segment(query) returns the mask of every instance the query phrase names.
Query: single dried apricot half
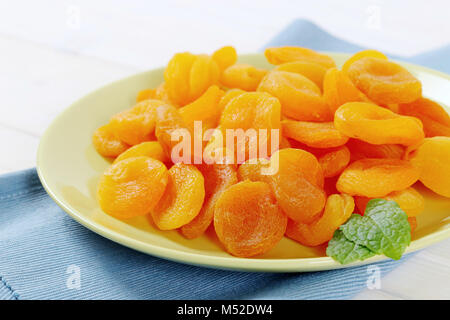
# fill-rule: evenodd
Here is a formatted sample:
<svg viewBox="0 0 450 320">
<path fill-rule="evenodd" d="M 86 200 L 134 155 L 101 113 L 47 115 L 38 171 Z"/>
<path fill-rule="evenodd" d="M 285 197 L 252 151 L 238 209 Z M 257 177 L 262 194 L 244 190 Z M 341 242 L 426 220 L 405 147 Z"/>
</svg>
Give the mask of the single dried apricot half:
<svg viewBox="0 0 450 320">
<path fill-rule="evenodd" d="M 198 215 L 202 207 L 205 195 L 204 179 L 202 174 L 195 166 L 181 163 L 177 163 L 168 170 L 168 182 L 165 191 L 157 205 L 152 209 L 151 214 L 153 221 L 160 230 L 170 230 L 177 229 L 190 222 Z"/>
<path fill-rule="evenodd" d="M 145 100 L 135 105 L 133 108 L 120 112 L 112 117 L 110 123 L 112 129 L 121 140 L 131 145 L 135 145 L 142 142 L 151 140 L 153 136 L 156 122 L 156 116 L 155 111 L 157 107 L 166 104 L 162 101 L 158 100 Z"/>
<path fill-rule="evenodd" d="M 344 194 L 333 194 L 328 197 L 323 214 L 310 224 L 303 224 L 289 219 L 286 231 L 286 236 L 298 242 L 303 245 L 310 246 L 318 246 L 328 241 L 332 238 L 335 231 L 344 223 L 348 220 L 353 212 L 355 206 L 353 198 L 351 196 Z"/>
<path fill-rule="evenodd" d="M 230 164 L 202 164 L 199 168 L 204 177 L 205 189 L 205 198 L 203 206 L 198 215 L 189 223 L 181 227 L 180 231 L 183 236 L 189 239 L 193 239 L 202 235 L 207 229 L 213 220 L 215 206 L 218 199 L 223 192 L 229 187 L 238 182 L 236 170 L 235 166 Z"/>
<path fill-rule="evenodd" d="M 327 71 L 327 68 L 319 64 L 314 62 L 304 61 L 292 61 L 294 62 L 289 62 L 278 65 L 274 70 L 291 72 L 300 74 L 304 76 L 312 81 L 322 90 L 323 87 L 324 77 Z"/>
<path fill-rule="evenodd" d="M 168 163 L 169 159 L 165 153 L 160 143 L 156 141 L 151 141 L 147 142 L 144 142 L 140 144 L 134 146 L 130 148 L 121 154 L 115 159 L 114 163 L 130 158 L 135 157 L 144 156 L 158 160 L 164 163 Z"/>
<path fill-rule="evenodd" d="M 218 86 L 214 85 L 209 87 L 205 93 L 196 100 L 187 105 L 178 109 L 179 112 L 184 121 L 185 124 L 192 128 L 194 125 L 194 121 L 201 121 L 203 130 L 204 129 L 214 128 L 218 125 L 219 119 L 221 115 L 221 111 L 218 105 L 224 93 Z"/>
<path fill-rule="evenodd" d="M 281 106 L 279 100 L 267 93 L 261 92 L 247 92 L 238 95 L 229 101 L 222 113 L 219 124 L 219 128 L 223 141 L 220 141 L 212 139 L 210 143 L 215 148 L 227 147 L 235 153 L 237 157 L 237 162 L 241 163 L 250 157 L 255 158 L 259 155 L 270 156 L 275 147 L 273 141 L 276 141 L 276 147 L 278 147 L 279 138 Z M 235 141 L 234 146 L 229 146 L 230 142 Z"/>
<path fill-rule="evenodd" d="M 359 60 L 363 58 L 370 57 L 382 59 L 387 60 L 387 56 L 383 54 L 383 53 L 376 50 L 370 49 L 366 50 L 364 50 L 356 53 L 347 60 L 342 67 L 342 70 L 345 74 L 348 70 L 348 69 L 354 62 Z"/>
<path fill-rule="evenodd" d="M 283 136 L 296 140 L 310 147 L 317 148 L 329 148 L 341 146 L 347 142 L 349 138 L 336 129 L 333 122 L 319 122 L 321 123 L 290 120 L 282 120 L 282 128 Z"/>
<path fill-rule="evenodd" d="M 282 106 L 282 114 L 293 119 L 307 121 L 332 121 L 332 114 L 328 106 L 322 96 L 321 91 L 316 84 L 301 74 L 290 72 L 273 70 L 269 72 L 261 81 L 258 87 L 257 91 L 267 92 L 279 99 Z"/>
<path fill-rule="evenodd" d="M 115 134 L 111 126 L 108 124 L 98 128 L 94 133 L 92 138 L 93 144 L 95 148 L 99 154 L 105 157 L 109 157 L 113 158 L 118 156 L 122 153 L 126 151 L 130 146 L 124 142 L 119 139 Z"/>
<path fill-rule="evenodd" d="M 399 191 L 396 191 L 389 194 L 382 198 L 391 201 L 395 201 L 400 207 L 407 215 L 409 217 L 415 217 L 423 211 L 425 207 L 425 202 L 423 197 L 417 190 L 412 187 Z M 356 205 L 360 213 L 363 215 L 368 202 L 371 198 L 356 196 L 355 201 Z"/>
<path fill-rule="evenodd" d="M 223 72 L 221 76 L 220 81 L 225 87 L 232 88 L 238 88 L 247 91 L 255 91 L 257 88 L 261 80 L 267 72 L 267 70 L 257 68 L 251 65 L 247 64 L 238 63 L 228 67 Z"/>
<path fill-rule="evenodd" d="M 352 63 L 347 70 L 347 74 L 352 81 L 356 86 L 360 90 L 371 100 L 377 103 L 384 104 L 409 103 L 421 97 L 422 91 L 422 86 L 420 81 L 416 78 L 407 70 L 399 64 L 383 59 L 371 57 L 364 57 Z"/>
<path fill-rule="evenodd" d="M 339 192 L 352 195 L 363 196 L 371 198 L 379 197 L 383 197 L 392 192 L 406 189 L 416 182 L 419 178 L 420 171 L 412 165 L 409 161 L 394 159 L 362 159 L 352 163 L 343 171 L 338 180 L 336 186 Z"/>
<path fill-rule="evenodd" d="M 422 144 L 418 148 L 413 151 L 408 153 L 407 156 L 413 165 L 420 170 L 420 181 L 427 187 L 438 194 L 446 197 L 450 197 L 450 137 L 434 137 L 432 138 L 425 138 Z"/>
<path fill-rule="evenodd" d="M 154 99 L 156 99 L 156 89 L 153 89 L 149 88 L 151 89 L 146 89 L 139 91 L 137 95 L 136 100 L 137 103 L 141 102 L 145 100 Z"/>
<path fill-rule="evenodd" d="M 359 91 L 346 75 L 346 74 L 336 68 L 332 68 L 327 70 L 326 74 L 324 75 L 323 86 L 323 97 L 333 113 L 343 104 L 347 102 L 360 102 L 364 101 L 368 102 L 370 100 L 360 91 Z"/>
<path fill-rule="evenodd" d="M 217 64 L 218 65 L 220 70 L 222 71 L 229 67 L 230 66 L 236 63 L 237 59 L 237 54 L 235 48 L 231 46 L 225 46 L 213 52 L 212 58 Z"/>
<path fill-rule="evenodd" d="M 324 54 L 319 53 L 311 49 L 299 47 L 289 46 L 279 47 L 267 48 L 264 53 L 269 63 L 276 65 L 294 61 L 304 61 L 313 62 L 321 65 L 326 68 L 330 68 L 335 67 L 335 63 L 333 59 L 329 56 Z"/>
<path fill-rule="evenodd" d="M 328 178 L 336 176 L 342 172 L 347 166 L 349 164 L 351 155 L 349 150 L 345 145 L 334 150 L 329 151 L 325 153 L 318 158 L 319 164 L 321 165 L 324 177 Z"/>
<path fill-rule="evenodd" d="M 280 209 L 274 196 L 268 184 L 261 182 L 252 182 L 247 180 L 231 186 L 222 193 L 216 203 L 214 213 L 214 228 L 219 239 L 229 253 L 235 256 L 242 257 L 248 257 L 262 254 L 273 248 L 282 238 L 285 232 L 287 223 L 287 218 Z"/>
<path fill-rule="evenodd" d="M 406 104 L 400 104 L 398 107 L 398 113 L 409 116 L 412 116 L 418 118 L 422 121 L 426 138 L 427 137 L 442 136 L 450 136 L 450 117 L 443 107 L 437 103 L 429 99 L 425 98 L 419 98 L 419 99 L 410 103 Z"/>
<path fill-rule="evenodd" d="M 364 158 L 383 158 L 402 159 L 405 152 L 405 147 L 395 144 L 386 144 L 376 145 L 372 144 L 356 139 L 350 139 L 346 145 L 349 149 L 351 153 L 351 160 L 358 160 Z"/>
<path fill-rule="evenodd" d="M 424 136 L 423 127 L 421 121 L 413 117 L 399 115 L 385 108 L 370 103 L 356 102 L 349 102 L 339 107 L 335 114 L 334 121 L 335 127 L 343 134 L 350 137 L 365 141 L 371 144 L 399 144 L 408 146 L 416 144 L 423 140 Z"/>
<path fill-rule="evenodd" d="M 104 212 L 115 217 L 123 219 L 147 215 L 155 207 L 165 191 L 168 180 L 168 170 L 162 162 L 147 157 L 141 156 L 126 159 L 113 164 L 104 172 L 100 179 L 98 186 L 97 193 L 100 206 Z"/>
</svg>

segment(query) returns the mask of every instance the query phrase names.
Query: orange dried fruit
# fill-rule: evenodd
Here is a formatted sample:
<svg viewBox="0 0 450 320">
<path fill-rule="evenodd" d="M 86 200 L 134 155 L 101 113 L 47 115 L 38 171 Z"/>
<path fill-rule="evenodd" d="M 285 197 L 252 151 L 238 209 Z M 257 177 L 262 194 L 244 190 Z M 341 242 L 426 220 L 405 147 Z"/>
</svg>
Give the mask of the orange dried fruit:
<svg viewBox="0 0 450 320">
<path fill-rule="evenodd" d="M 319 53 L 311 49 L 299 47 L 289 46 L 279 47 L 267 48 L 264 53 L 269 63 L 276 65 L 294 61 L 304 61 L 313 62 L 321 65 L 326 68 L 330 68 L 335 67 L 335 63 L 333 59 L 329 56 L 324 54 Z"/>
<path fill-rule="evenodd" d="M 156 115 L 155 111 L 157 107 L 166 104 L 162 101 L 158 100 L 144 100 L 130 109 L 121 112 L 113 116 L 110 121 L 111 127 L 119 139 L 131 145 L 135 145 L 145 141 L 150 141 L 153 137 L 156 121 Z"/>
<path fill-rule="evenodd" d="M 434 137 L 430 138 L 425 138 L 422 144 L 413 151 L 408 153 L 407 156 L 411 162 L 420 172 L 420 181 L 427 187 L 438 194 L 446 197 L 450 197 L 450 137 Z"/>
<path fill-rule="evenodd" d="M 321 91 L 317 85 L 303 75 L 295 73 L 275 70 L 268 73 L 261 81 L 258 87 L 257 91 L 267 92 L 279 99 L 282 106 L 282 113 L 286 116 L 297 120 L 310 121 L 332 121 L 332 113 L 322 97 Z"/>
<path fill-rule="evenodd" d="M 183 119 L 179 112 L 179 109 L 167 104 L 157 108 L 156 113 L 157 121 L 155 131 L 156 138 L 163 148 L 167 156 L 175 163 L 179 162 L 192 163 L 198 163 L 193 161 L 195 156 L 193 146 L 193 136 L 188 126 L 185 124 Z M 179 150 L 174 148 L 178 146 L 183 146 L 186 141 L 190 144 L 188 147 L 189 154 L 184 154 L 184 149 Z"/>
<path fill-rule="evenodd" d="M 178 110 L 183 120 L 186 125 L 193 129 L 194 125 L 194 121 L 201 121 L 203 129 L 215 128 L 218 124 L 221 113 L 221 111 L 218 105 L 224 93 L 218 86 L 214 85 L 209 87 L 205 93 L 196 100 L 185 106 L 180 108 Z"/>
<path fill-rule="evenodd" d="M 225 46 L 213 52 L 212 58 L 217 64 L 220 70 L 222 71 L 226 69 L 228 67 L 236 63 L 237 59 L 237 54 L 235 48 L 231 46 Z"/>
<path fill-rule="evenodd" d="M 195 166 L 181 163 L 177 163 L 168 170 L 168 182 L 165 191 L 157 205 L 151 212 L 152 220 L 160 230 L 170 230 L 177 229 L 190 222 L 198 215 L 202 207 L 205 195 L 204 179 L 202 174 Z"/>
<path fill-rule="evenodd" d="M 349 138 L 336 129 L 333 122 L 319 122 L 321 123 L 290 120 L 282 120 L 282 128 L 283 136 L 296 140 L 308 146 L 315 148 L 329 148 L 341 146 L 347 142 Z"/>
<path fill-rule="evenodd" d="M 329 68 L 324 76 L 323 85 L 323 96 L 326 102 L 330 108 L 333 114 L 340 106 L 347 102 L 360 102 L 364 101 L 368 102 L 370 100 L 360 91 L 359 91 L 346 75 L 341 71 L 336 68 Z"/>
<path fill-rule="evenodd" d="M 231 186 L 224 191 L 217 200 L 214 212 L 214 228 L 219 239 L 229 253 L 235 256 L 242 257 L 248 257 L 262 254 L 273 248 L 282 238 L 285 232 L 287 223 L 287 218 L 280 209 L 274 196 L 268 184 L 260 182 L 243 181 Z"/>
<path fill-rule="evenodd" d="M 349 149 L 351 153 L 352 160 L 358 160 L 364 158 L 383 158 L 402 159 L 405 152 L 405 147 L 395 144 L 386 144 L 376 145 L 372 144 L 356 139 L 350 139 L 346 145 Z"/>
<path fill-rule="evenodd" d="M 360 90 L 371 100 L 377 103 L 384 104 L 409 103 L 421 97 L 422 91 L 422 87 L 420 81 L 416 78 L 407 70 L 399 64 L 384 59 L 369 57 L 364 57 L 352 63 L 347 70 L 347 74 L 352 81 L 356 86 Z"/>
<path fill-rule="evenodd" d="M 168 181 L 168 173 L 167 169 L 163 163 L 157 160 L 142 156 L 130 158 L 114 163 L 104 172 L 99 181 L 97 193 L 100 206 L 103 211 L 115 217 L 123 219 L 147 215 L 156 205 L 161 198 L 166 188 Z"/>
<path fill-rule="evenodd" d="M 264 181 L 270 185 L 280 206 L 287 216 L 293 220 L 305 223 L 311 223 L 325 206 L 326 196 L 323 190 L 324 180 L 321 166 L 314 155 L 306 151 L 299 149 L 287 148 L 275 152 L 271 157 L 269 162 L 263 159 L 259 159 L 256 163 L 250 160 L 241 165 L 238 170 L 238 175 L 240 179 L 248 179 L 256 181 Z"/>
<path fill-rule="evenodd" d="M 399 115 L 389 110 L 370 103 L 356 102 L 349 102 L 339 107 L 335 114 L 334 122 L 335 127 L 344 135 L 364 141 L 373 144 L 391 144 L 414 145 L 420 142 L 424 138 L 424 134 L 422 124 L 417 118 Z"/>
<path fill-rule="evenodd" d="M 292 61 L 294 62 L 289 62 L 281 64 L 274 68 L 274 70 L 290 72 L 301 74 L 316 84 L 321 91 L 323 88 L 323 84 L 325 73 L 327 72 L 327 68 L 319 64 L 314 62 L 304 61 Z"/>
<path fill-rule="evenodd" d="M 346 168 L 350 161 L 350 150 L 345 146 L 336 149 L 325 153 L 318 158 L 319 164 L 321 165 L 324 177 L 328 178 L 336 176 L 342 172 Z"/>
<path fill-rule="evenodd" d="M 395 191 L 383 197 L 383 199 L 390 201 L 395 201 L 400 207 L 407 215 L 409 217 L 415 217 L 423 211 L 425 206 L 425 202 L 423 196 L 416 190 L 412 187 L 399 191 Z M 365 211 L 366 206 L 370 198 L 357 196 L 355 199 L 356 205 L 360 213 L 363 215 Z"/>
<path fill-rule="evenodd" d="M 189 223 L 181 227 L 180 231 L 183 236 L 189 239 L 193 239 L 202 235 L 207 229 L 213 220 L 214 216 L 214 211 L 216 203 L 221 194 L 229 187 L 237 183 L 238 182 L 236 170 L 235 166 L 230 164 L 204 164 L 198 167 L 204 177 L 205 189 L 205 198 L 203 206 L 197 216 Z"/>
<path fill-rule="evenodd" d="M 344 223 L 348 220 L 353 212 L 355 206 L 353 198 L 351 196 L 344 194 L 333 194 L 333 195 L 328 196 L 323 214 L 310 224 L 303 224 L 289 219 L 286 231 L 286 236 L 298 242 L 303 245 L 310 246 L 318 246 L 328 241 L 332 238 L 335 231 Z"/>
<path fill-rule="evenodd" d="M 220 78 L 220 82 L 225 86 L 229 88 L 238 88 L 247 91 L 255 91 L 257 88 L 261 80 L 267 72 L 267 70 L 257 68 L 253 66 L 248 64 L 239 63 L 230 66 L 224 70 Z"/>
<path fill-rule="evenodd" d="M 411 229 L 411 233 L 412 233 L 416 230 L 418 225 L 417 220 L 415 217 L 408 217 L 408 221 L 410 224 Z"/>
<path fill-rule="evenodd" d="M 356 53 L 347 60 L 342 67 L 342 70 L 345 74 L 348 70 L 348 69 L 354 62 L 367 57 L 377 58 L 387 60 L 387 56 L 383 54 L 383 53 L 376 50 L 370 49 L 366 50 L 364 50 Z"/>
<path fill-rule="evenodd" d="M 111 126 L 108 124 L 98 128 L 94 133 L 92 139 L 93 144 L 98 153 L 105 157 L 109 157 L 113 158 L 118 156 L 122 153 L 126 151 L 130 146 L 124 142 L 119 139 L 115 134 Z"/>
<path fill-rule="evenodd" d="M 170 161 L 163 149 L 160 143 L 156 141 L 150 141 L 148 142 L 144 142 L 134 146 L 122 153 L 115 159 L 114 163 L 130 158 L 135 157 L 144 156 L 161 161 L 161 162 L 166 163 Z"/>
<path fill-rule="evenodd" d="M 339 192 L 352 195 L 363 196 L 371 198 L 379 197 L 383 197 L 392 192 L 402 190 L 408 188 L 418 180 L 420 171 L 412 165 L 409 161 L 394 159 L 362 159 L 352 163 L 343 171 L 338 180 L 336 186 Z"/>
<path fill-rule="evenodd" d="M 140 91 L 139 91 L 136 98 L 136 102 L 138 103 L 142 101 L 152 99 L 156 99 L 156 89 L 145 89 Z"/>
<path fill-rule="evenodd" d="M 164 72 L 165 84 L 169 99 L 174 102 L 175 105 L 182 106 L 187 104 L 195 100 L 203 94 L 210 86 L 218 83 L 220 70 L 218 66 L 211 56 L 205 55 L 195 55 L 186 52 L 175 54 L 169 62 Z"/>
<path fill-rule="evenodd" d="M 403 115 L 412 116 L 418 118 L 422 121 L 426 138 L 427 137 L 442 136 L 450 136 L 450 116 L 442 106 L 435 102 L 429 99 L 425 98 L 419 98 L 419 99 L 410 103 L 406 104 L 400 104 L 398 107 L 398 112 Z"/>
<path fill-rule="evenodd" d="M 267 93 L 257 92 L 247 92 L 238 95 L 229 101 L 222 113 L 220 120 L 219 130 L 224 141 L 220 141 L 213 138 L 205 149 L 226 147 L 223 142 L 235 141 L 234 149 L 231 147 L 228 148 L 236 153 L 237 163 L 241 163 L 253 155 L 257 156 L 258 155 L 270 155 L 275 146 L 272 146 L 272 139 L 276 140 L 277 145 L 279 137 L 278 134 L 281 126 L 280 119 L 281 106 L 278 100 Z M 235 135 L 227 138 L 227 132 Z M 274 131 L 277 135 L 272 138 Z M 234 131 L 229 131 L 226 129 L 234 129 Z"/>
</svg>

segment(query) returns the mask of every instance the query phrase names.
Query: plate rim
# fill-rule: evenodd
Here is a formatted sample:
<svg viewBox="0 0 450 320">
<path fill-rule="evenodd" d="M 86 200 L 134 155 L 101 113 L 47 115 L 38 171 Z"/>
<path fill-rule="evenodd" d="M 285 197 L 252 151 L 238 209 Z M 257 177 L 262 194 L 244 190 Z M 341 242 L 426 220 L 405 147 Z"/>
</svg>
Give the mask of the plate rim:
<svg viewBox="0 0 450 320">
<path fill-rule="evenodd" d="M 252 272 L 302 272 L 317 271 L 346 268 L 370 264 L 375 262 L 392 260 L 382 255 L 378 255 L 366 260 L 344 265 L 338 263 L 330 257 L 300 258 L 270 259 L 248 258 L 240 258 L 232 256 L 212 256 L 163 247 L 136 239 L 118 232 L 90 219 L 85 218 L 82 213 L 58 198 L 49 185 L 42 166 L 44 150 L 53 128 L 64 115 L 83 100 L 103 89 L 112 85 L 121 83 L 149 72 L 153 72 L 164 69 L 164 67 L 158 67 L 131 75 L 115 81 L 110 82 L 86 94 L 72 103 L 57 115 L 46 129 L 40 139 L 37 152 L 37 160 L 36 167 L 38 176 L 46 192 L 58 206 L 76 221 L 88 229 L 110 240 L 135 250 L 160 258 L 180 263 L 217 269 Z M 417 240 L 413 240 L 406 250 L 405 254 L 411 253 L 450 237 L 450 228 L 446 228 L 425 236 Z M 450 80 L 450 75 L 436 70 L 404 61 L 391 59 L 403 65 Z M 353 54 L 328 51 L 320 51 L 333 56 L 349 57 Z M 251 58 L 253 56 L 260 56 L 264 53 L 239 54 L 239 57 Z"/>
</svg>

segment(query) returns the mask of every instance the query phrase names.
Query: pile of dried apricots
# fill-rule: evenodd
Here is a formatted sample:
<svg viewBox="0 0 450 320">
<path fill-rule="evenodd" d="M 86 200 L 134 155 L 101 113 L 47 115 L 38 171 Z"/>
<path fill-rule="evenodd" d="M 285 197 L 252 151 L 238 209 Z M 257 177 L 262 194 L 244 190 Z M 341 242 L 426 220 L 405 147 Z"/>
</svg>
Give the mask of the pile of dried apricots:
<svg viewBox="0 0 450 320">
<path fill-rule="evenodd" d="M 264 52 L 268 62 L 276 66 L 269 71 L 238 62 L 234 47 L 224 47 L 211 54 L 176 53 L 165 68 L 164 81 L 157 87 L 138 92 L 136 105 L 113 116 L 109 123 L 97 129 L 93 136 L 94 147 L 103 157 L 116 158 L 100 179 L 98 186 L 98 200 L 103 211 L 121 220 L 146 215 L 156 227 L 162 230 L 177 230 L 188 239 L 199 238 L 211 225 L 225 250 L 238 257 L 249 257 L 265 253 L 274 247 L 285 235 L 305 246 L 316 246 L 328 242 L 336 231 L 355 211 L 363 214 L 367 202 L 374 198 L 393 200 L 406 212 L 412 231 L 417 227 L 416 217 L 424 208 L 424 199 L 413 186 L 418 181 L 439 195 L 450 197 L 450 117 L 439 104 L 422 96 L 421 82 L 402 66 L 389 60 L 382 52 L 367 50 L 354 54 L 339 70 L 331 57 L 306 48 L 294 47 L 269 48 Z M 252 159 L 248 153 L 239 161 L 196 162 L 197 153 L 193 151 L 182 158 L 191 161 L 173 161 L 171 155 L 176 143 L 170 137 L 177 129 L 185 129 L 192 133 L 195 120 L 202 122 L 202 128 L 222 132 L 228 129 L 279 129 L 278 143 L 274 147 L 270 135 L 255 138 L 259 148 L 269 149 L 266 157 Z M 201 151 L 220 148 L 214 135 L 200 146 Z M 279 169 L 271 174 L 262 174 L 262 169 L 275 165 Z"/>
</svg>

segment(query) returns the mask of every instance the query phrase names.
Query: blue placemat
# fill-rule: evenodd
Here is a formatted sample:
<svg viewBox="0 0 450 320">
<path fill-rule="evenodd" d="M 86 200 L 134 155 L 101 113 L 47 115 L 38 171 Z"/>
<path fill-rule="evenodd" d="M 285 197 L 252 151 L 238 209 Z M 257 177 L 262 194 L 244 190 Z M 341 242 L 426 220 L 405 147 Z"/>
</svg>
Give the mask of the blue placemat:
<svg viewBox="0 0 450 320">
<path fill-rule="evenodd" d="M 298 274 L 251 273 L 223 271 L 184 265 L 149 256 L 124 247 L 95 234 L 75 222 L 56 205 L 45 192 L 38 179 L 35 169 L 0 176 L 0 299 L 242 299 L 343 299 L 350 298 L 364 288 L 378 270 L 382 276 L 407 258 L 375 264 L 376 269 L 370 269 L 366 266 L 332 271 Z M 297 20 L 267 45 L 298 45 L 320 50 L 354 52 L 362 48 L 333 37 L 308 21 Z M 409 60 L 449 72 L 450 46 Z"/>
</svg>

